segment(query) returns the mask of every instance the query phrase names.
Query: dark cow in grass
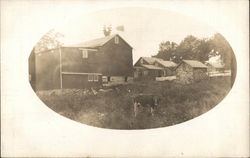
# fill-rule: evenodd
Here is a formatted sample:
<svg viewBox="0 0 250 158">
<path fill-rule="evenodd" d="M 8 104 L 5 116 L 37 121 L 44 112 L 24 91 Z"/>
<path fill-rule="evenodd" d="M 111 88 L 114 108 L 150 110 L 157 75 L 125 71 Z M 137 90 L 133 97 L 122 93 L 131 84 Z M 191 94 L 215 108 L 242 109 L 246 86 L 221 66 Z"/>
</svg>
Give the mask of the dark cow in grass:
<svg viewBox="0 0 250 158">
<path fill-rule="evenodd" d="M 152 116 L 154 115 L 154 111 L 155 107 L 159 105 L 160 99 L 160 97 L 155 95 L 149 94 L 140 94 L 138 95 L 133 98 L 134 112 L 135 118 L 137 115 L 139 105 L 140 106 L 146 107 L 150 107 L 150 111 Z"/>
</svg>

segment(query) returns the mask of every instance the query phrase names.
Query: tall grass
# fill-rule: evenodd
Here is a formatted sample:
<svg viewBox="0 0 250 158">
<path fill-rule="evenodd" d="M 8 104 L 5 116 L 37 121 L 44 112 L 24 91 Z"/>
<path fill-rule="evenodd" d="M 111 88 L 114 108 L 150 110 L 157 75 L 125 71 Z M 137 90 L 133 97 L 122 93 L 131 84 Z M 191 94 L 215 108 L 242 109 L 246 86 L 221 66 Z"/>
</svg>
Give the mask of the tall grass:
<svg viewBox="0 0 250 158">
<path fill-rule="evenodd" d="M 44 103 L 52 109 L 64 116 L 76 121 L 93 126 L 116 129 L 142 129 L 162 127 L 172 125 L 186 121 L 205 113 L 219 103 L 231 89 L 230 84 L 230 77 L 223 77 L 219 78 L 214 78 L 187 85 L 183 85 L 175 83 L 172 81 L 165 81 L 161 82 L 151 81 L 136 82 L 130 84 L 113 87 L 111 91 L 103 92 L 99 92 L 95 95 L 89 91 L 85 90 L 69 89 L 38 92 L 36 93 Z M 152 118 L 148 108 L 141 108 L 136 118 L 134 117 L 132 101 L 132 97 L 140 93 L 160 95 L 161 101 L 160 105 L 156 108 L 155 114 Z"/>
</svg>

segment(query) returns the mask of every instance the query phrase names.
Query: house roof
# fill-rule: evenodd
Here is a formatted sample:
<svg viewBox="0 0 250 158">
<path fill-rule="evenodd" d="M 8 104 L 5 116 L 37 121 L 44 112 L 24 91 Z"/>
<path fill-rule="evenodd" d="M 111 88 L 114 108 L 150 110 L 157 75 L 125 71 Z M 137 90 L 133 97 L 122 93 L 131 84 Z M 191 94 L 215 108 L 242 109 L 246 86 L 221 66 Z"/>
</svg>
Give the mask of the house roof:
<svg viewBox="0 0 250 158">
<path fill-rule="evenodd" d="M 195 60 L 184 60 L 182 61 L 194 68 L 206 68 L 208 67 L 199 61 Z"/>
<path fill-rule="evenodd" d="M 157 61 L 164 60 L 159 58 L 153 57 L 140 57 L 150 64 L 154 64 L 155 61 Z"/>
<path fill-rule="evenodd" d="M 119 36 L 121 38 L 118 34 L 114 34 L 114 35 L 107 36 L 102 38 L 99 38 L 88 41 L 85 42 L 72 45 L 67 46 L 70 47 L 81 47 L 90 48 L 94 48 L 102 46 L 108 42 L 109 41 L 116 36 Z M 125 40 L 124 39 L 125 43 L 126 43 L 132 48 Z"/>
<path fill-rule="evenodd" d="M 171 61 L 157 60 L 156 62 L 160 64 L 165 67 L 176 67 L 177 65 L 177 64 Z"/>
<path fill-rule="evenodd" d="M 163 68 L 153 65 L 149 65 L 141 64 L 141 66 L 147 68 L 145 69 L 156 70 L 162 70 Z"/>
</svg>

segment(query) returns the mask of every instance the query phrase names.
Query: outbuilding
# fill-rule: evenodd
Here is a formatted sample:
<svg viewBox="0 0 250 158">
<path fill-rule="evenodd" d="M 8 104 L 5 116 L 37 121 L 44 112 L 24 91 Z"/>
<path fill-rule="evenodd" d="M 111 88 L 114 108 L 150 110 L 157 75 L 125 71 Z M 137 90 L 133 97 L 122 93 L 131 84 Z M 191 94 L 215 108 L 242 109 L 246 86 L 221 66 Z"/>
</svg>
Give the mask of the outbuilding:
<svg viewBox="0 0 250 158">
<path fill-rule="evenodd" d="M 207 72 L 207 66 L 200 62 L 201 61 L 193 60 L 182 60 L 180 64 L 177 66 L 176 70 L 176 74 L 177 82 L 185 84 L 193 83 L 194 82 L 199 81 L 208 77 Z"/>
</svg>

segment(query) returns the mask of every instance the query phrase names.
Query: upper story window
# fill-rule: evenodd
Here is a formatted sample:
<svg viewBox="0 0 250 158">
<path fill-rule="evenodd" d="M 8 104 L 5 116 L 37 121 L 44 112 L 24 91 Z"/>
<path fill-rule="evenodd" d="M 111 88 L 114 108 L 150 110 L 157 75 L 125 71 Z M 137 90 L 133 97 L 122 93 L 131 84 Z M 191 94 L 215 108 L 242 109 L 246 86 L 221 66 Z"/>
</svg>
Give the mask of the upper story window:
<svg viewBox="0 0 250 158">
<path fill-rule="evenodd" d="M 119 44 L 119 37 L 117 36 L 115 36 L 115 44 Z"/>
<path fill-rule="evenodd" d="M 141 59 L 140 62 L 142 65 L 144 63 L 143 59 Z"/>
<path fill-rule="evenodd" d="M 82 58 L 88 58 L 88 52 L 85 48 L 83 51 L 82 49 Z"/>
</svg>

